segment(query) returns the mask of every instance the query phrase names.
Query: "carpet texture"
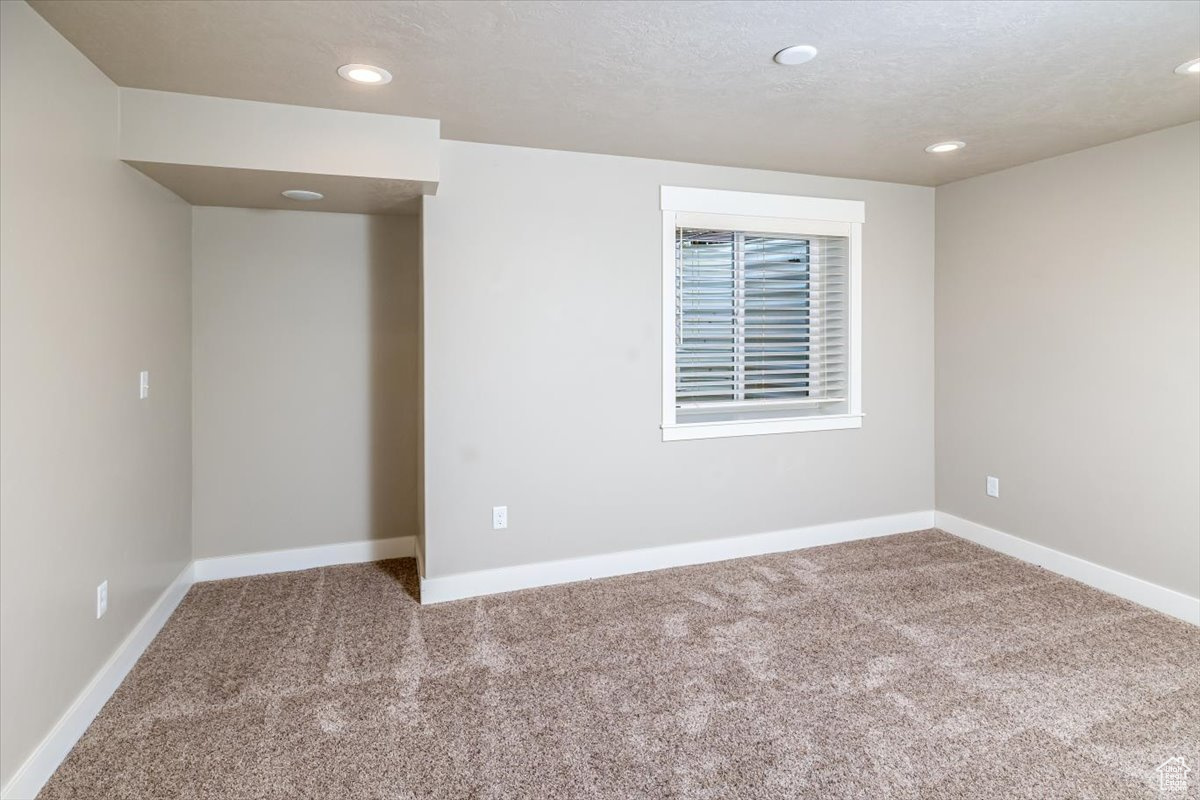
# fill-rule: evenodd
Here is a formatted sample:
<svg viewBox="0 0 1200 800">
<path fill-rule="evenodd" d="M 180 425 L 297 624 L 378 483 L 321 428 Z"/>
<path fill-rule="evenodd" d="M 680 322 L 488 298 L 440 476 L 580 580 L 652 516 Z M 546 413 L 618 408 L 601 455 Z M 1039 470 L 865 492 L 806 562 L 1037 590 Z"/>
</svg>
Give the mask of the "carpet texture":
<svg viewBox="0 0 1200 800">
<path fill-rule="evenodd" d="M 934 530 L 786 553 L 420 607 L 411 559 L 197 584 L 40 795 L 56 798 L 437 798 L 614 798 L 914 798 L 1194 798 L 1200 771 L 1200 629 Z M 1187 794 L 1161 795 L 1154 768 L 1177 755 L 1196 768 Z"/>
</svg>

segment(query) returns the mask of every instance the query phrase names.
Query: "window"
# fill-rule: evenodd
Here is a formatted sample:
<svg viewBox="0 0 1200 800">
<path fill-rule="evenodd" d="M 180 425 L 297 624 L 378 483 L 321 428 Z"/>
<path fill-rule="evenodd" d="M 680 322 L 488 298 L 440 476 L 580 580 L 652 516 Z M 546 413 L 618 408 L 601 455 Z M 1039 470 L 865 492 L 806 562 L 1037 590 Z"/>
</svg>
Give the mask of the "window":
<svg viewBox="0 0 1200 800">
<path fill-rule="evenodd" d="M 863 202 L 663 186 L 662 191 L 663 226 L 663 294 L 664 312 L 663 439 L 674 440 L 861 427 L 860 332 L 860 261 Z"/>
</svg>

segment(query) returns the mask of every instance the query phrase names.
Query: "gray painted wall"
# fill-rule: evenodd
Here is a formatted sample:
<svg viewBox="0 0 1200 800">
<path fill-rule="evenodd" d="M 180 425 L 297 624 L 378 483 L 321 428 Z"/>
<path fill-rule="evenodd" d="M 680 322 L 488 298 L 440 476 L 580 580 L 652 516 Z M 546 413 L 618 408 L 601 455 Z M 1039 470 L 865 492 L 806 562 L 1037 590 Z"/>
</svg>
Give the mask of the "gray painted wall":
<svg viewBox="0 0 1200 800">
<path fill-rule="evenodd" d="M 418 533 L 429 528 L 425 568 L 430 576 L 927 509 L 934 506 L 934 353 L 937 359 L 936 503 L 938 508 L 1194 595 L 1200 594 L 1200 231 L 1200 125 L 1189 125 L 951 185 L 937 190 L 937 338 L 934 334 L 934 191 L 904 185 L 444 141 L 441 192 L 424 203 L 425 219 L 195 208 L 117 161 L 117 88 L 22 3 L 0 3 L 0 167 L 4 174 L 0 236 L 0 614 L 0 780 L 6 780 L 189 559 Z M 864 429 L 664 444 L 660 437 L 659 185 L 663 184 L 861 199 L 867 203 L 864 272 Z M 109 615 L 94 620 L 95 585 L 110 580 Z M 510 529 L 490 530 L 490 507 L 510 506 Z M 152 398 L 136 400 L 139 369 L 152 372 Z M 986 473 L 1002 478 L 1001 500 L 983 494 Z"/>
<path fill-rule="evenodd" d="M 417 405 L 419 218 L 198 207 L 193 210 L 193 352 L 194 380 L 193 543 L 197 558 L 417 534 Z"/>
<path fill-rule="evenodd" d="M 441 190 L 424 204 L 426 575 L 436 575 L 930 509 L 933 503 L 933 189 L 913 186 L 449 141 L 443 144 Z M 857 430 L 664 443 L 660 437 L 661 184 L 796 194 L 866 200 L 864 235 L 864 428 Z M 493 505 L 509 505 L 509 530 L 491 531 Z"/>
<path fill-rule="evenodd" d="M 1200 124 L 1189 124 L 938 188 L 937 196 L 937 508 L 1194 596 L 1200 595 L 1200 139 Z M 985 476 L 1000 477 L 1000 499 L 985 496 Z"/>
<path fill-rule="evenodd" d="M 190 559 L 190 397 L 189 206 L 117 159 L 117 87 L 24 3 L 5 2 L 0 4 L 0 339 L 0 699 L 0 783 L 6 781 Z M 95 587 L 109 580 L 109 610 L 102 620 L 95 619 Z M 151 371 L 151 397 L 138 400 L 138 372 Z"/>
</svg>

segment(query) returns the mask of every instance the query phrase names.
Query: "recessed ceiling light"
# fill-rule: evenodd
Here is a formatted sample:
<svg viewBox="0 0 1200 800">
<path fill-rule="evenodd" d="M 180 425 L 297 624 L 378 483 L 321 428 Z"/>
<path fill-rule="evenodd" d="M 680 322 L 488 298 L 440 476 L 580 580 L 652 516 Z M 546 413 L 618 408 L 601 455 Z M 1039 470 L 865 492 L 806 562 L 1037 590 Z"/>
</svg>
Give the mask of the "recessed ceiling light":
<svg viewBox="0 0 1200 800">
<path fill-rule="evenodd" d="M 347 64 L 338 68 L 337 72 L 342 78 L 355 83 L 370 85 L 382 85 L 388 83 L 392 80 L 392 75 L 385 69 L 371 65 L 359 64 Z"/>
<path fill-rule="evenodd" d="M 795 45 L 783 49 L 777 52 L 773 57 L 775 62 L 782 65 L 797 65 L 805 63 L 816 57 L 818 51 L 816 47 L 809 45 Z"/>
<path fill-rule="evenodd" d="M 288 199 L 300 201 L 314 201 L 323 199 L 324 195 L 318 192 L 307 190 L 292 189 L 294 190 L 284 190 L 281 194 Z"/>
<path fill-rule="evenodd" d="M 925 148 L 925 151 L 931 153 L 945 153 L 960 150 L 966 146 L 964 142 L 960 141 L 945 141 L 933 144 Z"/>
<path fill-rule="evenodd" d="M 1182 64 L 1175 68 L 1175 73 L 1182 75 L 1200 75 L 1200 58 L 1196 58 Z"/>
</svg>

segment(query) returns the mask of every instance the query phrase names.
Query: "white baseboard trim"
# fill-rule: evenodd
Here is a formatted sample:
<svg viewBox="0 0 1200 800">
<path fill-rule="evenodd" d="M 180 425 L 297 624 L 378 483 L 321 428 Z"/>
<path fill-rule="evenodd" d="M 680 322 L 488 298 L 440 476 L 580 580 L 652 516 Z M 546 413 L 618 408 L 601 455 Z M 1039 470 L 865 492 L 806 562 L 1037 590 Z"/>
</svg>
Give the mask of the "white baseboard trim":
<svg viewBox="0 0 1200 800">
<path fill-rule="evenodd" d="M 626 551 L 569 559 L 506 567 L 435 577 L 422 577 L 420 583 L 421 604 L 437 603 L 517 590 L 739 558 L 888 535 L 933 527 L 934 512 L 930 510 L 741 536 Z"/>
<path fill-rule="evenodd" d="M 944 512 L 920 511 L 816 526 L 486 570 L 432 578 L 421 578 L 421 598 L 424 605 L 516 590 L 799 549 L 934 527 L 1194 624 L 1200 624 L 1200 598 L 1196 598 Z M 77 742 L 195 582 L 419 555 L 416 538 L 411 536 L 196 560 L 186 566 L 156 601 L 0 792 L 0 800 L 27 800 L 34 798 Z"/>
<path fill-rule="evenodd" d="M 2 800 L 33 800 L 89 726 L 166 622 L 192 585 L 193 566 L 190 562 L 164 591 L 70 706 L 0 792 Z"/>
<path fill-rule="evenodd" d="M 1036 565 L 1136 603 L 1194 624 L 1200 624 L 1200 599 L 1179 592 L 1086 560 L 938 510 L 935 514 L 935 527 L 988 548 Z"/>
<path fill-rule="evenodd" d="M 195 582 L 289 571 L 394 558 L 411 557 L 416 553 L 415 537 L 408 536 L 380 540 L 360 541 L 304 548 L 195 560 L 187 565 L 134 628 L 37 747 L 0 791 L 0 800 L 30 800 L 35 797 L 80 738 Z"/>
<path fill-rule="evenodd" d="M 327 566 L 368 562 L 385 559 L 413 557 L 416 552 L 416 541 L 413 535 L 386 539 L 357 541 L 310 547 L 198 559 L 194 562 L 196 582 L 251 576 L 308 569 Z"/>
</svg>

